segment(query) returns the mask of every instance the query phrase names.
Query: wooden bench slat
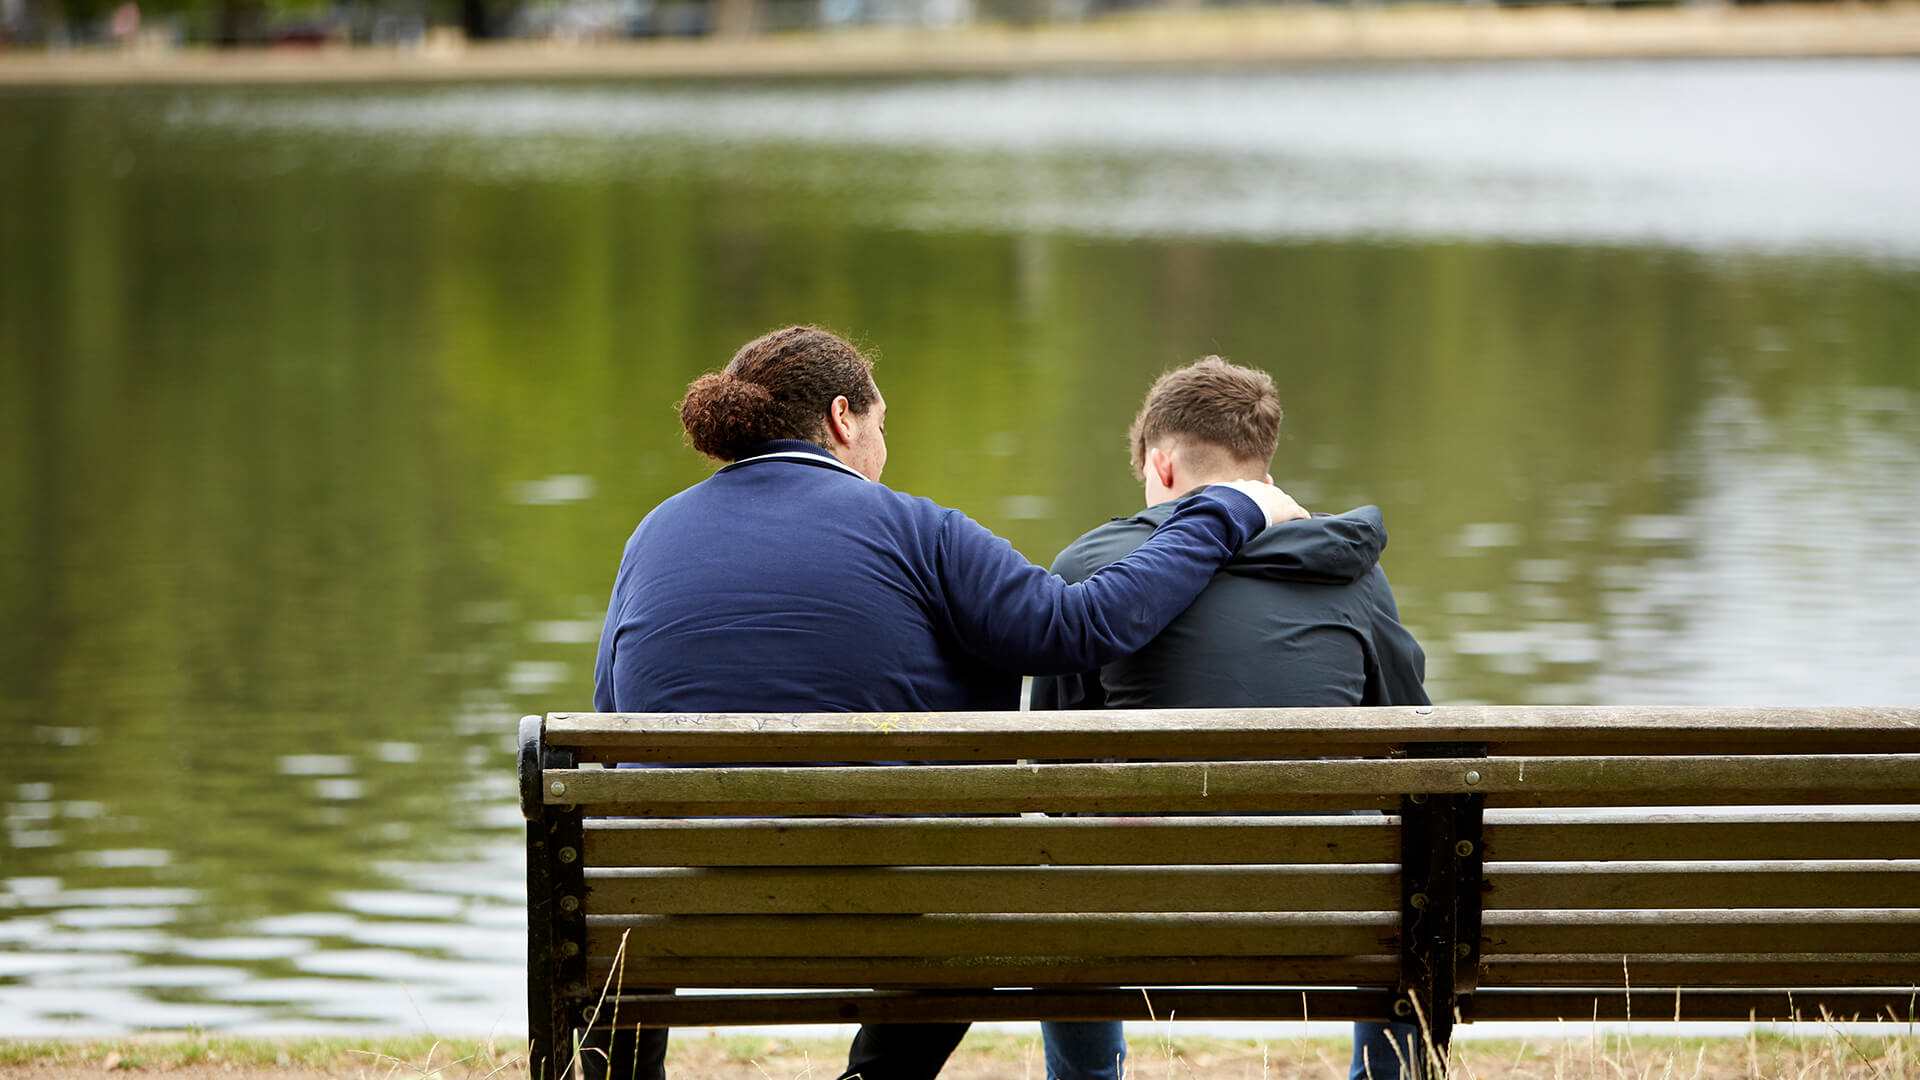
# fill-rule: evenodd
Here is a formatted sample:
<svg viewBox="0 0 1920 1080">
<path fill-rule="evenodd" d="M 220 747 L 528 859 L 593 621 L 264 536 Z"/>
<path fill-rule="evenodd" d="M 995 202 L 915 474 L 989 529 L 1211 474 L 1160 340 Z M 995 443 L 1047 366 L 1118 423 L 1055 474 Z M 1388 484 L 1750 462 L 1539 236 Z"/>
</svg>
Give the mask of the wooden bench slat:
<svg viewBox="0 0 1920 1080">
<path fill-rule="evenodd" d="M 690 769 L 553 769 L 542 774 L 544 798 L 549 804 L 578 804 L 605 815 L 663 817 L 1044 811 L 1128 812 L 1239 811 L 1398 805 L 1388 792 L 1482 793 L 1502 805 L 1574 805 L 1920 801 L 1920 755 L 1869 755 L 1681 757 L 1649 759 L 1595 757 L 1020 765 L 955 765 Z"/>
<path fill-rule="evenodd" d="M 1551 991 L 1489 989 L 1472 995 L 1469 1020 L 1695 1020 L 1820 1020 L 1824 1017 L 1910 1023 L 1915 1018 L 1913 992 L 1906 990 L 1719 990 Z"/>
<path fill-rule="evenodd" d="M 1399 976 L 1398 958 L 1381 955 L 1345 957 L 1046 957 L 1019 959 L 988 957 L 940 958 L 633 958 L 623 961 L 618 987 L 694 987 L 747 989 L 772 985 L 794 988 L 1165 985 L 1319 985 L 1392 986 Z M 1480 976 L 1481 987 L 1702 988 L 1775 988 L 1906 987 L 1920 984 L 1920 953 L 1842 954 L 1731 954 L 1535 956 L 1496 956 L 1484 962 Z M 596 957 L 590 971 L 594 986 L 603 985 L 614 970 L 610 957 Z"/>
<path fill-rule="evenodd" d="M 595 914 L 746 914 L 1111 913 L 1255 911 L 1280 905 L 1291 911 L 1393 911 L 1401 900 L 1396 866 L 1360 865 L 1327 867 L 1213 866 L 1138 868 L 1104 866 L 1004 868 L 954 867 L 652 869 L 588 871 L 587 910 Z"/>
<path fill-rule="evenodd" d="M 892 818 L 884 819 L 588 819 L 584 855 L 588 866 L 1021 865 L 1121 865 L 1392 862 L 1399 857 L 1397 815 L 1289 817 Z M 1487 859 L 1498 862 L 1712 860 L 1755 853 L 1778 859 L 1920 859 L 1920 807 L 1734 815 L 1645 809 L 1568 812 L 1488 811 L 1486 827 Z"/>
<path fill-rule="evenodd" d="M 1398 817 L 1376 816 L 1298 818 L 960 818 L 833 820 L 777 819 L 687 820 L 588 819 L 583 855 L 588 866 L 647 866 L 1124 865 L 1286 863 L 1385 863 L 1399 858 Z"/>
<path fill-rule="evenodd" d="M 603 1005 L 599 1022 L 605 1026 L 677 1027 L 810 1023 L 925 1022 L 1035 1020 L 1162 1020 L 1171 1015 L 1190 1020 L 1346 1021 L 1385 1018 L 1392 1004 L 1389 991 L 1364 989 L 1168 989 L 1020 990 L 693 995 L 626 995 Z M 1623 1020 L 1627 1019 L 1720 1020 L 1871 1020 L 1910 1024 L 1916 1015 L 1911 991 L 1829 989 L 1816 991 L 1574 991 L 1490 989 L 1474 994 L 1469 1007 L 1473 1020 Z"/>
<path fill-rule="evenodd" d="M 724 957 L 718 958 L 632 957 L 622 960 L 619 987 L 762 988 L 773 985 L 792 988 L 1171 985 L 1278 985 L 1393 986 L 1399 976 L 1399 958 L 1385 955 L 1343 957 L 1254 956 L 1242 957 L 1008 957 L 974 956 L 954 958 Z M 593 986 L 604 986 L 613 969 L 612 956 L 594 956 L 590 969 Z"/>
<path fill-rule="evenodd" d="M 1920 939 L 1920 908 L 1875 910 L 1821 911 L 1488 911 L 1483 918 L 1483 955 L 1611 953 L 1615 954 L 1740 953 L 1746 954 L 1849 953 L 1876 954 L 1913 952 Z"/>
<path fill-rule="evenodd" d="M 1709 860 L 1731 858 L 1808 859 L 1920 859 L 1920 808 L 1883 809 L 1734 815 L 1668 811 L 1588 811 L 1578 815 L 1503 810 L 1487 812 L 1485 826 L 1486 859 L 1494 861 L 1562 861 Z"/>
<path fill-rule="evenodd" d="M 1569 986 L 1635 988 L 1681 987 L 1828 988 L 1856 986 L 1898 987 L 1920 985 L 1920 952 L 1896 954 L 1794 954 L 1775 956 L 1736 954 L 1655 955 L 1505 956 L 1490 958 L 1482 965 L 1480 987 Z"/>
<path fill-rule="evenodd" d="M 1184 1019 L 1245 1020 L 1345 1020 L 1382 1019 L 1390 1015 L 1391 993 L 1381 989 L 1265 990 L 1128 989 L 1052 990 L 1011 989 L 907 993 L 891 991 L 823 994 L 627 995 L 603 1007 L 602 1025 L 657 1027 L 799 1023 L 904 1023 L 1023 1020 L 1154 1020 L 1176 1015 Z"/>
<path fill-rule="evenodd" d="M 1920 709 L 1893 707 L 1442 706 L 1414 708 L 1116 710 L 1068 713 L 797 714 L 549 714 L 545 731 L 550 745 L 578 748 L 601 760 L 739 762 L 1092 758 L 1292 757 L 1351 752 L 1372 754 L 1409 741 L 1484 742 L 1496 753 L 1568 754 L 1573 732 L 1582 751 L 1646 754 L 1682 753 L 1920 751 Z"/>
<path fill-rule="evenodd" d="M 589 916 L 587 938 L 589 956 L 614 956 L 625 934 L 627 954 L 633 957 L 822 957 L 1251 956 L 1257 955 L 1348 956 L 1392 952 L 1398 920 L 1388 912 L 1364 914 L 1127 914 L 941 915 Z"/>
<path fill-rule="evenodd" d="M 1487 911 L 1511 909 L 1726 908 L 1889 908 L 1920 905 L 1920 862 L 1852 862 L 1694 863 L 1492 864 L 1486 872 L 1490 886 L 1482 896 Z"/>
</svg>

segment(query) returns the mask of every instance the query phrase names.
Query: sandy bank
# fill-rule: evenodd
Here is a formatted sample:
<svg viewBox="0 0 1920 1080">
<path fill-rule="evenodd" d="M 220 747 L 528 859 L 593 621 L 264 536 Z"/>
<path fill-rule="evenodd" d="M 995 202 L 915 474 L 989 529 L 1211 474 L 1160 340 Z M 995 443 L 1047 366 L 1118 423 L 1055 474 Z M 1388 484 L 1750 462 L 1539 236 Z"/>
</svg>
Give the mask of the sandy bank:
<svg viewBox="0 0 1920 1080">
<path fill-rule="evenodd" d="M 1026 29 L 983 27 L 949 31 L 866 29 L 721 40 L 641 41 L 599 44 L 507 43 L 401 51 L 377 49 L 122 52 L 0 53 L 0 85 L 67 85 L 531 80 L 902 74 L 1304 63 L 1692 57 L 1920 56 L 1920 3 L 1905 1 L 1882 5 L 1699 6 L 1629 10 L 1576 7 L 1506 9 L 1497 7 L 1245 8 L 1113 17 L 1091 23 Z"/>
<path fill-rule="evenodd" d="M 0 1041 L 0 1080 L 97 1080 L 107 1074 L 164 1074 L 171 1080 L 522 1080 L 528 1072 L 512 1040 L 436 1040 L 429 1038 L 246 1039 L 155 1036 L 103 1041 Z M 1833 1033 L 1802 1038 L 1757 1034 L 1748 1039 L 1673 1040 L 1565 1033 L 1544 1024 L 1538 1040 L 1468 1042 L 1458 1045 L 1460 1075 L 1480 1080 L 1673 1076 L 1705 1080 L 1899 1078 L 1920 1075 L 1920 1040 L 1853 1037 Z M 1149 1024 L 1130 1025 L 1129 1075 L 1234 1080 L 1345 1076 L 1348 1048 L 1342 1040 L 1275 1039 L 1263 1042 L 1195 1037 L 1165 1038 Z M 675 1080 L 826 1080 L 844 1064 L 845 1043 L 834 1039 L 785 1039 L 760 1035 L 694 1032 L 675 1037 L 668 1068 Z M 942 1073 L 943 1080 L 1038 1080 L 1044 1073 L 1037 1037 L 975 1030 Z"/>
</svg>

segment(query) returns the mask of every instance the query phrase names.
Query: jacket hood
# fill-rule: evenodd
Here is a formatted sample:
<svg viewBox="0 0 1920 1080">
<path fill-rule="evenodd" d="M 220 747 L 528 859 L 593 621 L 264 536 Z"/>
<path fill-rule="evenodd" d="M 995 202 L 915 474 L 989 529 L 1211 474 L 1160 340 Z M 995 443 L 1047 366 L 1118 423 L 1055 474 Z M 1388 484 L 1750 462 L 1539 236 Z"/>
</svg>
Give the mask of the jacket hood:
<svg viewBox="0 0 1920 1080">
<path fill-rule="evenodd" d="M 1224 573 L 1261 579 L 1337 585 L 1353 583 L 1369 574 L 1379 561 L 1388 539 L 1379 507 L 1368 505 L 1338 515 L 1321 515 L 1270 526 L 1247 543 L 1223 569 Z M 1171 514 L 1177 500 L 1148 508 L 1134 517 L 1158 528 Z"/>
</svg>

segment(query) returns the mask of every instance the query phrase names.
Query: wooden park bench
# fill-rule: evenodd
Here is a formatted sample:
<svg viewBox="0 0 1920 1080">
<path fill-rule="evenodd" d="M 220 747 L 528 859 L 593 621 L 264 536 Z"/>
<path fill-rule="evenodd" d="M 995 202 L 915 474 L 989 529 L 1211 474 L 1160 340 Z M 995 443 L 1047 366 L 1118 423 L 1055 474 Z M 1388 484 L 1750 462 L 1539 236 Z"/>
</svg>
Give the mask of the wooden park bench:
<svg viewBox="0 0 1920 1080">
<path fill-rule="evenodd" d="M 1048 1019 L 1418 1019 L 1443 1058 L 1454 1023 L 1481 1020 L 1913 1018 L 1920 979 L 1920 708 L 1443 707 L 876 715 L 551 715 L 522 721 L 519 780 L 528 829 L 530 1023 L 536 1076 L 552 1076 L 607 1026 Z M 603 769 L 618 761 L 714 768 Z M 720 989 L 678 997 L 660 987 Z"/>
</svg>

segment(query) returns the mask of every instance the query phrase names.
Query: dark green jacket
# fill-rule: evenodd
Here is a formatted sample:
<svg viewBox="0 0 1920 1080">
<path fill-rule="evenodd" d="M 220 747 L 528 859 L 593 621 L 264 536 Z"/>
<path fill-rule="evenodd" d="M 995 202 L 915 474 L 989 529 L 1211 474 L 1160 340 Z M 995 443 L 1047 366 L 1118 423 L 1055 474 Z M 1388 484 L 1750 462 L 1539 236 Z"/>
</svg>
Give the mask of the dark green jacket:
<svg viewBox="0 0 1920 1080">
<path fill-rule="evenodd" d="M 1185 612 L 1142 650 L 1091 673 L 1035 679 L 1032 708 L 1321 707 L 1426 704 L 1423 651 L 1402 624 L 1379 558 L 1387 539 L 1379 508 L 1367 506 L 1340 515 L 1316 517 L 1270 527 L 1241 549 Z M 1080 581 L 1141 545 L 1174 509 L 1170 501 L 1099 526 L 1063 550 L 1052 569 L 1070 581 Z"/>
</svg>

